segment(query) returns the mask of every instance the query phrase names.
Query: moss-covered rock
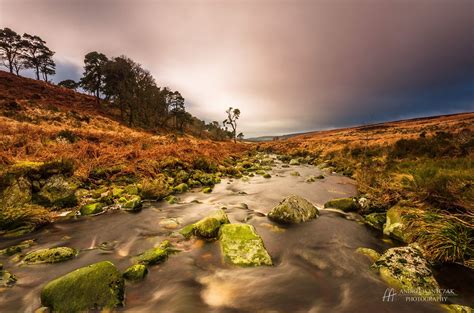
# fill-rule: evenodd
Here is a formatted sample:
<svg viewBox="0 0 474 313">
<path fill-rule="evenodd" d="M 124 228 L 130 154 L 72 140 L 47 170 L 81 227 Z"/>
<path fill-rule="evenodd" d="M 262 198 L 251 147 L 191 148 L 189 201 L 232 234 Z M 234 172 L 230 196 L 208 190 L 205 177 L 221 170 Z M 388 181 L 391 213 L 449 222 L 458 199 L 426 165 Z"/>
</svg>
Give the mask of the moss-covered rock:
<svg viewBox="0 0 474 313">
<path fill-rule="evenodd" d="M 398 205 L 389 209 L 386 214 L 386 221 L 383 230 L 384 234 L 403 242 L 409 242 L 409 233 L 407 229 L 407 217 L 409 216 L 412 209 Z"/>
<path fill-rule="evenodd" d="M 211 193 L 213 189 L 210 187 L 206 187 L 202 189 L 202 192 L 205 193 Z"/>
<path fill-rule="evenodd" d="M 183 193 L 187 191 L 188 191 L 189 187 L 186 183 L 182 183 L 178 185 L 173 188 L 174 191 L 178 193 Z"/>
<path fill-rule="evenodd" d="M 384 213 L 373 213 L 366 215 L 364 218 L 365 223 L 378 230 L 383 230 L 384 225 L 386 221 L 386 214 Z"/>
<path fill-rule="evenodd" d="M 62 175 L 54 175 L 47 179 L 44 185 L 39 192 L 35 195 L 34 200 L 38 203 L 45 206 L 59 208 L 73 207 L 78 204 L 77 198 L 75 192 L 78 188 L 77 183 L 73 182 L 71 178 L 67 178 Z"/>
<path fill-rule="evenodd" d="M 272 177 L 271 174 L 267 173 L 266 172 L 263 176 L 263 178 L 264 178 L 268 179 Z"/>
<path fill-rule="evenodd" d="M 78 253 L 75 249 L 67 247 L 57 247 L 55 248 L 41 249 L 29 253 L 24 257 L 23 262 L 30 264 L 53 263 L 61 262 L 69 260 L 75 257 Z"/>
<path fill-rule="evenodd" d="M 415 245 L 409 245 L 409 246 L 393 248 L 387 250 L 371 267 L 375 269 L 379 272 L 382 279 L 394 287 L 400 289 L 419 290 L 419 294 L 422 296 L 428 296 L 432 294 L 430 292 L 440 288 L 434 277 L 428 262 L 423 256 L 419 248 Z"/>
<path fill-rule="evenodd" d="M 359 247 L 361 248 L 357 248 L 356 251 L 357 252 L 366 256 L 369 257 L 372 262 L 373 262 L 377 261 L 380 257 L 381 256 L 377 251 L 373 250 L 374 249 Z"/>
<path fill-rule="evenodd" d="M 3 208 L 19 207 L 31 202 L 32 196 L 32 186 L 30 180 L 27 178 L 21 176 L 17 178 L 13 178 L 8 181 L 5 181 L 3 188 L 0 184 L 0 209 Z"/>
<path fill-rule="evenodd" d="M 16 282 L 17 280 L 16 276 L 11 273 L 7 270 L 4 269 L 2 264 L 0 264 L 0 287 L 9 287 L 13 286 Z"/>
<path fill-rule="evenodd" d="M 308 201 L 296 195 L 292 195 L 285 198 L 267 214 L 268 218 L 281 223 L 298 223 L 305 222 L 317 217 L 319 213 L 318 209 L 314 205 Z"/>
<path fill-rule="evenodd" d="M 300 165 L 300 161 L 297 159 L 292 159 L 289 161 L 289 165 Z"/>
<path fill-rule="evenodd" d="M 133 195 L 125 202 L 121 204 L 121 208 L 122 210 L 131 211 L 136 211 L 140 209 L 141 207 L 141 200 L 140 196 L 136 195 Z"/>
<path fill-rule="evenodd" d="M 139 193 L 139 189 L 137 185 L 135 184 L 129 184 L 131 185 L 127 185 L 124 189 L 124 192 L 129 195 L 138 195 Z"/>
<path fill-rule="evenodd" d="M 160 244 L 160 246 L 149 249 L 134 258 L 134 263 L 138 264 L 147 265 L 151 265 L 161 263 L 165 261 L 168 257 L 170 253 L 169 249 L 170 247 L 169 243 L 168 241 L 164 241 L 164 242 Z"/>
<path fill-rule="evenodd" d="M 54 280 L 45 285 L 41 292 L 41 305 L 51 308 L 53 312 L 82 312 L 116 308 L 114 307 L 122 306 L 124 298 L 124 281 L 122 275 L 111 262 L 104 261 L 80 268 Z"/>
<path fill-rule="evenodd" d="M 262 239 L 256 232 L 252 225 L 244 224 L 224 224 L 220 229 L 219 236 L 222 254 L 225 262 L 241 266 L 249 266 L 272 265 L 272 260 L 265 247 Z"/>
<path fill-rule="evenodd" d="M 126 269 L 123 275 L 124 278 L 128 280 L 135 281 L 141 280 L 147 275 L 148 271 L 145 265 L 141 264 L 135 264 Z"/>
<path fill-rule="evenodd" d="M 170 196 L 165 197 L 165 201 L 166 201 L 170 204 L 174 204 L 178 203 L 178 198 L 172 195 L 168 195 Z"/>
<path fill-rule="evenodd" d="M 226 214 L 223 210 L 219 209 L 208 216 L 204 218 L 193 224 L 187 226 L 180 230 L 180 234 L 187 238 L 188 238 L 194 235 L 199 237 L 208 239 L 217 237 L 220 228 L 222 224 L 230 223 Z"/>
<path fill-rule="evenodd" d="M 105 204 L 100 202 L 96 202 L 94 203 L 90 203 L 85 205 L 81 207 L 80 211 L 81 215 L 88 215 L 97 214 L 102 212 L 105 206 Z"/>
<path fill-rule="evenodd" d="M 334 199 L 325 203 L 324 206 L 326 208 L 334 208 L 339 209 L 345 212 L 347 212 L 356 211 L 358 207 L 357 206 L 357 202 L 352 198 L 337 198 L 339 199 Z"/>
<path fill-rule="evenodd" d="M 442 304 L 443 308 L 449 313 L 473 313 L 474 310 L 470 307 L 456 304 Z"/>
<path fill-rule="evenodd" d="M 161 199 L 169 195 L 170 191 L 169 190 L 169 183 L 164 175 L 161 175 L 156 178 L 152 180 L 147 180 L 142 183 L 141 196 L 145 199 L 155 199 L 153 200 Z"/>
<path fill-rule="evenodd" d="M 316 176 L 312 175 L 308 176 L 305 180 L 305 182 L 310 183 L 315 182 L 317 180 Z"/>
<path fill-rule="evenodd" d="M 296 171 L 290 172 L 290 175 L 293 176 L 297 177 L 300 176 L 300 173 Z"/>
<path fill-rule="evenodd" d="M 34 240 L 26 240 L 16 245 L 11 246 L 4 249 L 0 250 L 0 255 L 4 255 L 11 256 L 15 254 L 20 253 L 25 249 L 27 249 L 35 244 Z"/>
<path fill-rule="evenodd" d="M 124 189 L 118 187 L 114 187 L 112 190 L 112 195 L 114 198 L 118 198 L 121 197 L 124 192 Z"/>
</svg>

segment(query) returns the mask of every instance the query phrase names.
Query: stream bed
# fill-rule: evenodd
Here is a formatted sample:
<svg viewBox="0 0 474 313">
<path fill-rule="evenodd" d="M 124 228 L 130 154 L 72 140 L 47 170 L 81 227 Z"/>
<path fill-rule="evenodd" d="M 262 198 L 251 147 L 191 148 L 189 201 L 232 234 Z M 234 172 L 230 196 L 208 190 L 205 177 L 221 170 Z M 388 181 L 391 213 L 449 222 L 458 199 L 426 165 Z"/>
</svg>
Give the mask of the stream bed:
<svg viewBox="0 0 474 313">
<path fill-rule="evenodd" d="M 388 286 L 369 268 L 371 263 L 368 258 L 355 252 L 358 247 L 367 247 L 381 252 L 397 243 L 381 240 L 380 233 L 363 224 L 357 214 L 348 214 L 320 209 L 320 217 L 309 222 L 285 227 L 272 222 L 264 215 L 286 196 L 293 194 L 301 196 L 321 208 L 326 201 L 336 198 L 355 196 L 356 190 L 353 180 L 336 174 L 331 174 L 309 165 L 299 165 L 286 168 L 277 162 L 268 180 L 257 175 L 246 181 L 239 179 L 223 179 L 209 195 L 196 190 L 179 195 L 179 204 L 169 204 L 164 201 L 144 203 L 142 211 L 135 213 L 112 211 L 99 216 L 85 217 L 58 222 L 22 238 L 0 240 L 0 249 L 27 239 L 35 239 L 37 244 L 28 250 L 61 246 L 66 246 L 81 250 L 78 256 L 72 260 L 56 264 L 22 265 L 10 257 L 0 256 L 0 262 L 19 279 L 14 287 L 0 290 L 0 312 L 33 312 L 40 307 L 40 290 L 47 282 L 78 268 L 100 261 L 110 260 L 122 271 L 132 264 L 130 258 L 168 238 L 181 252 L 173 255 L 163 264 L 149 267 L 149 273 L 142 282 L 126 283 L 125 306 L 118 311 L 137 312 L 392 312 L 445 312 L 438 303 L 407 303 L 397 298 L 392 302 L 383 302 L 382 298 Z M 232 223 L 238 222 L 249 223 L 256 228 L 273 260 L 273 267 L 240 268 L 222 264 L 219 241 L 210 242 L 194 239 L 186 241 L 175 234 L 177 230 L 204 217 L 214 210 L 223 207 Z M 472 273 L 447 268 L 438 271 L 440 284 L 451 284 L 447 288 L 460 288 L 460 300 L 469 305 L 469 292 L 473 291 L 469 283 L 473 281 Z M 322 174 L 326 177 L 311 183 L 304 182 L 308 176 Z M 301 176 L 291 175 L 296 170 Z"/>
</svg>

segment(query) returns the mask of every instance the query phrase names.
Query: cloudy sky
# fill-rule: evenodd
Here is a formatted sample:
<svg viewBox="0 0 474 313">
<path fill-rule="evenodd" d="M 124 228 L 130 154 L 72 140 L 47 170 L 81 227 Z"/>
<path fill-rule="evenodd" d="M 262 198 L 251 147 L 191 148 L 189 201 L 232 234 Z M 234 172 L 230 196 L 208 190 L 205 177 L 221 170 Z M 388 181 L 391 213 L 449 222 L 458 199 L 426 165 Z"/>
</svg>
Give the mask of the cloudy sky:
<svg viewBox="0 0 474 313">
<path fill-rule="evenodd" d="M 20 33 L 31 33 L 41 36 L 56 53 L 57 70 L 56 81 L 68 78 L 77 79 L 81 76 L 83 56 L 90 51 L 97 50 L 110 56 L 127 55 L 151 71 L 160 85 L 179 90 L 185 96 L 189 111 L 208 121 L 224 119 L 224 111 L 229 105 L 242 110 L 240 126 L 246 137 L 323 129 L 412 117 L 469 111 L 474 111 L 474 3 L 470 0 L 313 0 L 238 0 L 173 0 L 167 1 L 131 0 L 0 0 L 0 27 L 9 27 Z"/>
</svg>

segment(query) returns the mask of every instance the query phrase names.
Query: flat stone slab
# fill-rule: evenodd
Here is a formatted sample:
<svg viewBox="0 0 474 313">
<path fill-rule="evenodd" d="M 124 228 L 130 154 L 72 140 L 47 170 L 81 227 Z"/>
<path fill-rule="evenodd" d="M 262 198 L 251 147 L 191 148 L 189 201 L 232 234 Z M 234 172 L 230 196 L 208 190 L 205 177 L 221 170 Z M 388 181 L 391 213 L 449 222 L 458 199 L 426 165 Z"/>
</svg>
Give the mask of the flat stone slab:
<svg viewBox="0 0 474 313">
<path fill-rule="evenodd" d="M 263 241 L 260 236 L 256 233 L 255 229 L 252 225 L 244 224 L 225 224 L 221 226 L 219 236 L 222 254 L 225 262 L 235 265 L 242 266 L 251 266 L 272 265 L 272 260 L 264 245 Z"/>
</svg>

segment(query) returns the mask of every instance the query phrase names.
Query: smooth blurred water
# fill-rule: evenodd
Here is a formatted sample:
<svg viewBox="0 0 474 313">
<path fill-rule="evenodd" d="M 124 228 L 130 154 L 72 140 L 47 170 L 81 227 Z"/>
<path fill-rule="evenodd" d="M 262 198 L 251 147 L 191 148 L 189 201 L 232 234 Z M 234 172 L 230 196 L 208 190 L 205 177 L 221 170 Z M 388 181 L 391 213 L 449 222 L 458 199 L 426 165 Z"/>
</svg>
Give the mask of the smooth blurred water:
<svg viewBox="0 0 474 313">
<path fill-rule="evenodd" d="M 146 203 L 140 213 L 114 211 L 103 215 L 59 222 L 23 238 L 0 241 L 2 248 L 27 239 L 36 239 L 38 244 L 30 249 L 60 246 L 68 246 L 83 250 L 76 259 L 57 264 L 21 265 L 1 255 L 0 262 L 19 278 L 15 287 L 0 290 L 0 312 L 32 312 L 40 306 L 39 294 L 43 285 L 53 279 L 80 267 L 104 260 L 110 260 L 122 271 L 131 265 L 131 257 L 169 238 L 182 252 L 172 256 L 163 264 L 149 267 L 150 272 L 144 281 L 126 284 L 126 297 L 124 311 L 133 312 L 382 312 L 444 312 L 438 304 L 427 303 L 383 302 L 382 298 L 387 287 L 369 268 L 370 260 L 354 251 L 359 247 L 369 247 L 381 252 L 392 245 L 381 240 L 379 233 L 362 224 L 357 216 L 322 210 L 319 218 L 303 224 L 282 226 L 269 221 L 264 215 L 284 197 L 293 194 L 300 195 L 320 207 L 329 199 L 356 195 L 354 181 L 344 177 L 323 172 L 315 167 L 303 165 L 284 168 L 279 163 L 271 172 L 272 178 L 253 177 L 247 182 L 240 180 L 223 180 L 209 195 L 196 191 L 180 195 L 180 203 L 171 205 L 163 201 Z M 237 268 L 222 263 L 219 242 L 206 242 L 199 240 L 184 241 L 173 234 L 176 230 L 205 216 L 210 212 L 224 206 L 231 222 L 245 222 L 255 226 L 274 262 L 273 267 Z M 310 183 L 304 181 L 307 176 L 325 174 L 325 179 Z M 105 241 L 109 249 L 103 250 L 95 248 Z M 302 176 L 290 176 L 291 171 L 298 171 Z M 459 299 L 470 299 L 468 295 Z"/>
</svg>

